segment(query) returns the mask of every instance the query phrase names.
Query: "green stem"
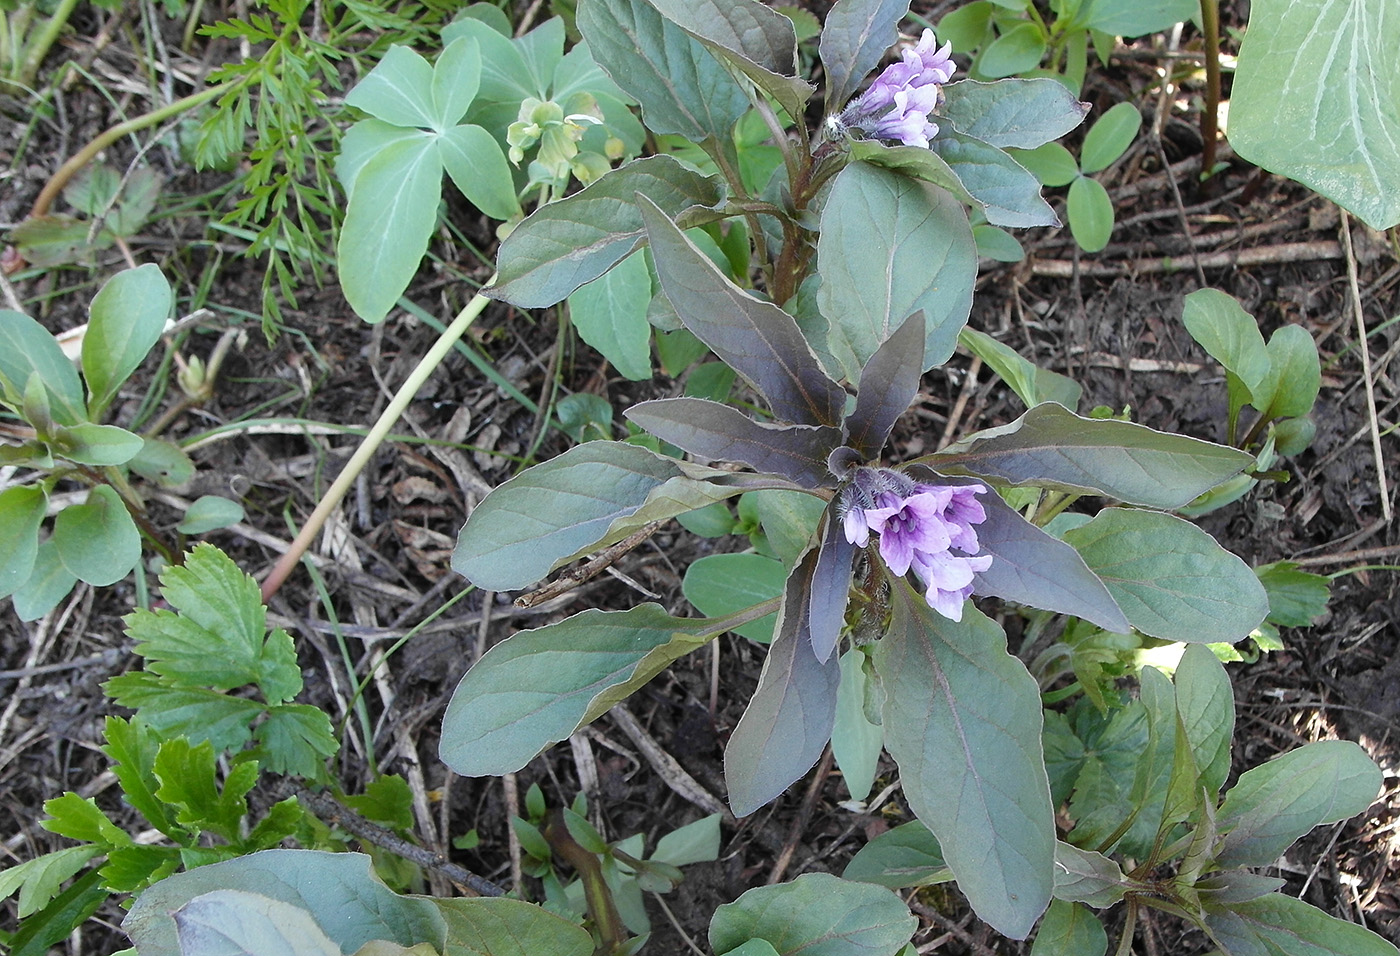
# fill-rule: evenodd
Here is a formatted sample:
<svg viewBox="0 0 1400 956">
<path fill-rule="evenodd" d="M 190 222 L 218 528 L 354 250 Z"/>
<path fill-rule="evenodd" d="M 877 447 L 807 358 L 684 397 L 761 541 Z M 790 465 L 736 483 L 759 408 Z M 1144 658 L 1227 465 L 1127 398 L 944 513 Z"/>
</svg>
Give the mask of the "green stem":
<svg viewBox="0 0 1400 956">
<path fill-rule="evenodd" d="M 23 61 L 17 79 L 26 86 L 30 84 L 36 75 L 42 61 L 57 40 L 59 34 L 66 24 L 77 4 L 77 0 L 61 0 L 54 13 L 49 16 L 28 46 L 28 52 Z"/>
<path fill-rule="evenodd" d="M 400 387 L 315 509 L 287 551 L 281 556 L 262 586 L 262 599 L 265 603 L 275 594 L 308 549 L 331 514 L 338 506 L 407 407 L 456 343 L 491 300 L 478 293 L 467 304 L 423 357 Z"/>
<path fill-rule="evenodd" d="M 157 109 L 114 126 L 103 132 L 66 161 L 43 188 L 29 214 L 30 219 L 45 216 L 58 195 L 75 174 L 95 158 L 97 154 L 124 136 L 155 126 L 174 116 L 207 102 L 250 81 L 250 75 L 227 81 L 178 100 Z"/>
<path fill-rule="evenodd" d="M 1200 174 L 1202 181 L 1213 175 L 1216 159 L 1217 124 L 1221 90 L 1221 82 L 1219 56 L 1219 13 L 1218 0 L 1200 0 L 1201 20 L 1204 38 L 1207 85 L 1205 103 L 1201 115 L 1201 129 L 1203 140 L 1202 166 Z"/>
</svg>

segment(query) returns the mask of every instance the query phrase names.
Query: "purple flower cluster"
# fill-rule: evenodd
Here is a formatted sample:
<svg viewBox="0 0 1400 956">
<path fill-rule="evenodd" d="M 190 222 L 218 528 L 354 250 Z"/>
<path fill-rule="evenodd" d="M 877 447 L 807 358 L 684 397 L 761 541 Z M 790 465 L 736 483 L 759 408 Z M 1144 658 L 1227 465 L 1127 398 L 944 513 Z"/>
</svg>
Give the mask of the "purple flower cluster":
<svg viewBox="0 0 1400 956">
<path fill-rule="evenodd" d="M 846 490 L 841 501 L 845 538 L 857 547 L 867 548 L 872 531 L 879 537 L 878 552 L 891 572 L 902 577 L 912 569 L 926 589 L 926 602 L 936 611 L 955 622 L 961 619 L 964 603 L 973 591 L 973 574 L 989 569 L 993 557 L 976 553 L 981 549 L 974 526 L 986 520 L 986 513 L 976 496 L 987 492 L 983 485 L 938 486 L 913 482 L 896 471 L 864 471 Z"/>
<path fill-rule="evenodd" d="M 927 117 L 938 105 L 942 85 L 950 80 L 955 68 L 950 58 L 951 43 L 935 49 L 936 40 L 932 31 L 926 29 L 915 47 L 901 50 L 901 60 L 887 67 L 864 93 L 847 105 L 839 118 L 840 126 L 872 138 L 883 139 L 926 148 L 940 128 Z"/>
</svg>

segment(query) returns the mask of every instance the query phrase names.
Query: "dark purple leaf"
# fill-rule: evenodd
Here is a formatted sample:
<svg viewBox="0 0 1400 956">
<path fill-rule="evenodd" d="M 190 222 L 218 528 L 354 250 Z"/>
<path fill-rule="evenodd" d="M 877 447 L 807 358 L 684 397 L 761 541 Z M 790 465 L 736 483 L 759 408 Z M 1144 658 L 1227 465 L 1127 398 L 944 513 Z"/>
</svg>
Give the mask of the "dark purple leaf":
<svg viewBox="0 0 1400 956">
<path fill-rule="evenodd" d="M 846 392 L 826 375 L 792 316 L 775 305 L 751 296 L 728 279 L 681 231 L 662 210 L 640 193 L 636 198 L 646 229 L 661 286 L 685 326 L 763 395 L 779 418 L 800 423 L 836 425 L 845 412 Z"/>
<path fill-rule="evenodd" d="M 834 508 L 827 511 L 826 526 L 812 580 L 810 604 L 810 630 L 813 650 L 818 660 L 823 664 L 827 663 L 840 638 L 850 591 L 856 548 L 845 537 L 843 525 Z"/>
<path fill-rule="evenodd" d="M 1101 579 L 1090 569 L 1077 550 L 1030 523 L 991 490 L 977 499 L 986 513 L 986 520 L 975 527 L 983 553 L 994 556 L 989 569 L 974 576 L 974 593 L 988 594 L 1032 607 L 1074 615 L 1116 633 L 1128 633 L 1132 627 Z M 917 465 L 907 470 L 916 477 L 936 484 L 969 484 L 965 479 L 949 479 Z"/>
<path fill-rule="evenodd" d="M 760 472 L 775 473 L 808 487 L 817 487 L 834 483 L 827 469 L 827 457 L 841 442 L 841 432 L 832 426 L 758 424 L 732 407 L 715 402 L 693 398 L 673 398 L 640 403 L 625 412 L 628 418 L 655 436 L 703 459 L 744 463 Z"/>
<path fill-rule="evenodd" d="M 862 369 L 855 407 L 846 422 L 848 436 L 847 443 L 871 460 L 878 458 L 897 420 L 908 408 L 917 394 L 924 358 L 923 350 L 926 323 L 923 311 L 919 310 L 910 316 L 881 344 Z"/>
<path fill-rule="evenodd" d="M 821 34 L 819 49 L 827 80 L 826 107 L 828 113 L 836 113 L 857 90 L 865 76 L 878 66 L 886 51 L 898 38 L 898 24 L 908 11 L 910 0 L 841 0 L 831 8 Z"/>
<path fill-rule="evenodd" d="M 725 751 L 725 773 L 731 807 L 737 817 L 747 816 L 777 797 L 816 763 L 829 739 L 834 725 L 840 669 L 835 657 L 821 665 L 812 652 L 807 618 L 816 553 L 808 551 L 788 579 L 771 648 L 763 667 L 758 687 Z"/>
</svg>

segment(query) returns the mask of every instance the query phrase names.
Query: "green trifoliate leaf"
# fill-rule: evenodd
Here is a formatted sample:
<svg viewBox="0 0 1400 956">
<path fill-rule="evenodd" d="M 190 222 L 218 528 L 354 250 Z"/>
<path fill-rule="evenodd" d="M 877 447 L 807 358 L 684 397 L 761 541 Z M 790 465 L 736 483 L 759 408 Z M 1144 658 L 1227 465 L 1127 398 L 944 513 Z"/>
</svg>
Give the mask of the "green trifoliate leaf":
<svg viewBox="0 0 1400 956">
<path fill-rule="evenodd" d="M 1093 125 L 1086 134 L 1080 157 L 1080 170 L 1087 175 L 1101 171 L 1117 160 L 1128 148 L 1136 137 L 1141 125 L 1141 116 L 1136 105 L 1129 102 L 1117 104 L 1104 113 Z"/>
</svg>

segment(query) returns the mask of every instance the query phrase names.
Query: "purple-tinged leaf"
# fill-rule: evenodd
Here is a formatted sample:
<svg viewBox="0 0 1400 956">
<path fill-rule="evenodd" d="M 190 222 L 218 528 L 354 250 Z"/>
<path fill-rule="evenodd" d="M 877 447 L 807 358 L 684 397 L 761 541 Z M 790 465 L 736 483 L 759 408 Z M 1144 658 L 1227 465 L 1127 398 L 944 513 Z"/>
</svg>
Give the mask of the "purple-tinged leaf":
<svg viewBox="0 0 1400 956">
<path fill-rule="evenodd" d="M 887 50 L 898 38 L 898 24 L 908 11 L 910 0 L 841 0 L 831 8 L 820 37 L 819 52 L 827 78 L 826 113 L 836 113 L 857 90 L 866 75 L 878 66 Z"/>
<path fill-rule="evenodd" d="M 934 832 L 947 863 L 978 916 L 1009 937 L 1024 940 L 1050 901 L 1054 878 L 1055 826 L 1041 738 L 1043 721 L 1039 689 L 1022 663 L 1006 651 L 1003 631 L 974 608 L 967 607 L 960 623 L 936 614 L 903 579 L 893 583 L 891 599 L 893 615 L 889 633 L 875 645 L 874 662 L 886 693 L 882 716 L 887 748 L 900 767 L 905 795 L 917 816 Z"/>
<path fill-rule="evenodd" d="M 975 527 L 982 552 L 994 556 L 990 568 L 974 576 L 974 593 L 993 595 L 1019 604 L 1076 616 L 1116 633 L 1128 633 L 1132 627 L 1103 581 L 1093 572 L 1075 548 L 1030 523 L 994 492 L 977 497 L 986 514 L 986 520 Z M 912 466 L 908 473 L 934 484 L 967 484 L 963 479 L 949 479 L 920 466 Z"/>
<path fill-rule="evenodd" d="M 834 723 L 841 668 L 835 659 L 820 664 L 813 654 L 807 617 L 816 555 L 809 551 L 790 575 L 779 613 L 776 635 L 762 670 L 757 690 L 730 739 L 723 758 L 731 808 L 737 817 L 747 816 L 776 798 L 815 764 L 829 740 Z"/>
<path fill-rule="evenodd" d="M 926 320 L 923 311 L 919 310 L 912 314 L 880 345 L 861 371 L 859 389 L 854 409 L 846 421 L 847 443 L 871 460 L 878 458 L 897 420 L 910 406 L 917 394 L 922 370 Z"/>
<path fill-rule="evenodd" d="M 640 403 L 625 412 L 628 418 L 650 433 L 708 461 L 729 461 L 743 463 L 760 472 L 775 473 L 808 487 L 817 487 L 834 483 L 826 466 L 828 455 L 842 442 L 839 430 L 831 426 L 778 425 L 755 422 L 732 407 L 711 401 L 693 398 L 671 398 Z"/>
<path fill-rule="evenodd" d="M 1017 78 L 1000 79 L 991 83 L 968 80 L 947 84 L 943 87 L 944 97 L 935 113 L 940 120 L 946 119 L 960 132 L 999 148 L 1012 147 L 1030 149 L 1059 138 L 1080 125 L 1088 111 L 1089 104 L 1080 102 L 1064 83 L 1051 77 Z"/>
<path fill-rule="evenodd" d="M 539 207 L 502 242 L 498 256 L 498 280 L 487 293 L 522 308 L 541 308 L 558 303 L 580 287 L 604 274 L 638 247 L 644 234 L 642 219 L 632 200 L 638 191 L 646 195 L 670 216 L 683 218 L 689 210 L 701 221 L 704 209 L 717 205 L 723 197 L 716 178 L 703 176 L 666 156 L 653 156 L 627 164 L 608 173 L 577 194 Z"/>
<path fill-rule="evenodd" d="M 1254 459 L 1240 450 L 1188 437 L 1163 433 L 1134 423 L 1083 418 L 1054 403 L 1041 403 L 1010 424 L 981 431 L 919 461 L 942 472 L 994 477 L 1009 484 L 1045 487 L 1082 494 L 1095 494 L 1149 507 L 1172 508 L 1183 506 L 1201 493 L 1237 474 Z"/>
<path fill-rule="evenodd" d="M 1270 894 L 1253 900 L 1231 904 L 1226 908 L 1211 907 L 1206 913 L 1206 925 L 1223 945 L 1228 945 L 1231 954 L 1280 953 L 1313 956 L 1395 956 L 1397 950 L 1395 945 L 1372 931 L 1349 921 L 1336 918 L 1301 900 L 1281 894 Z"/>
<path fill-rule="evenodd" d="M 810 628 L 813 650 L 821 663 L 826 664 L 839 640 L 843 626 L 853 572 L 856 549 L 845 537 L 843 525 L 832 507 L 827 513 L 825 529 L 813 575 L 810 603 Z"/>
<path fill-rule="evenodd" d="M 826 375 L 792 316 L 775 305 L 751 296 L 728 279 L 681 231 L 663 210 L 640 193 L 636 199 L 651 244 L 660 284 L 683 324 L 765 397 L 779 418 L 800 423 L 836 425 L 845 412 L 846 392 Z"/>
</svg>

